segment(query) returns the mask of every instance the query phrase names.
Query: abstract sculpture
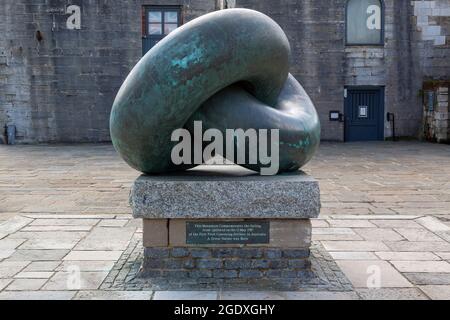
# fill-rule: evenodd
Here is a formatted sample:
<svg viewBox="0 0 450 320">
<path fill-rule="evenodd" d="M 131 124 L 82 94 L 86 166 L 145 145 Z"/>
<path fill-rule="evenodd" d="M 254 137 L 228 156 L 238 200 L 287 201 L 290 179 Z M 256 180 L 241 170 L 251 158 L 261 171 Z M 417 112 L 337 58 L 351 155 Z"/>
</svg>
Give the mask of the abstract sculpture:
<svg viewBox="0 0 450 320">
<path fill-rule="evenodd" d="M 182 127 L 192 131 L 194 121 L 202 121 L 204 130 L 214 128 L 223 131 L 230 128 L 253 129 L 279 129 L 279 172 L 296 171 L 311 159 L 320 142 L 320 125 L 316 111 L 310 99 L 302 87 L 289 72 L 290 47 L 286 35 L 274 21 L 262 13 L 246 9 L 229 9 L 208 14 L 189 22 L 170 34 L 149 51 L 133 69 L 122 86 L 115 100 L 111 114 L 110 126 L 112 141 L 117 151 L 130 166 L 146 174 L 155 174 L 185 170 L 194 166 L 176 165 L 171 161 L 171 150 L 177 144 L 171 141 L 172 132 Z M 252 170 L 264 166 L 259 162 L 255 165 L 244 165 Z"/>
</svg>

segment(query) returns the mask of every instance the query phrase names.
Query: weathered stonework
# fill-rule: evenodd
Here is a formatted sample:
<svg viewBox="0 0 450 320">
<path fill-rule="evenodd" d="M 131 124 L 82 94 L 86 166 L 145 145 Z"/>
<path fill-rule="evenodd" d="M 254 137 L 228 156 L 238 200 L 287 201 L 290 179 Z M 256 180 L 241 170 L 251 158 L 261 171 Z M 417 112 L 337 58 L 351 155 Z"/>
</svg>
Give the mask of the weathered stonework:
<svg viewBox="0 0 450 320">
<path fill-rule="evenodd" d="M 309 248 L 288 249 L 274 248 L 196 248 L 176 247 L 174 248 L 145 248 L 143 263 L 140 276 L 146 278 L 192 279 L 198 281 L 210 279 L 222 280 L 227 279 L 239 279 L 243 280 L 256 279 L 269 279 L 288 278 L 292 279 L 306 277 L 311 270 L 311 264 L 309 260 L 310 252 Z"/>
<path fill-rule="evenodd" d="M 246 218 L 269 219 L 273 218 L 288 219 L 305 219 L 316 218 L 320 211 L 320 191 L 317 181 L 301 172 L 272 176 L 260 176 L 251 171 L 238 166 L 226 166 L 224 171 L 220 166 L 216 170 L 208 166 L 205 170 L 198 168 L 178 174 L 159 176 L 141 176 L 135 182 L 130 195 L 130 201 L 134 218 L 155 219 L 200 219 L 223 218 Z"/>
<path fill-rule="evenodd" d="M 433 41 L 435 46 L 445 45 L 450 35 L 445 34 L 445 31 L 440 24 L 441 17 L 450 17 L 450 9 L 448 1 L 442 0 L 435 1 L 412 1 L 414 8 L 414 16 L 416 17 L 417 31 L 421 32 L 422 36 L 422 40 L 429 40 Z"/>
<path fill-rule="evenodd" d="M 430 141 L 435 141 L 439 143 L 450 143 L 450 110 L 449 95 L 450 83 L 441 82 L 425 84 L 423 93 L 424 99 L 424 138 Z M 433 101 L 429 101 L 430 98 L 428 96 L 431 92 Z"/>
<path fill-rule="evenodd" d="M 44 0 L 4 0 L 0 9 L 0 29 L 3 35 L 0 40 L 0 128 L 7 124 L 17 125 L 17 143 L 80 141 L 109 141 L 108 118 L 113 99 L 121 83 L 142 54 L 141 27 L 142 5 L 181 5 L 185 22 L 218 8 L 218 0 L 134 0 L 130 1 Z M 287 34 L 292 45 L 292 73 L 303 85 L 317 107 L 322 125 L 322 138 L 326 140 L 344 140 L 343 123 L 328 121 L 329 110 L 344 110 L 344 86 L 371 84 L 385 87 L 385 111 L 395 113 L 397 136 L 419 136 L 422 131 L 422 102 L 419 94 L 424 80 L 448 80 L 450 72 L 450 18 L 448 14 L 450 0 L 420 1 L 385 0 L 385 45 L 381 47 L 371 46 L 345 47 L 345 0 L 328 1 L 324 0 L 236 0 L 235 6 L 255 9 L 266 13 L 279 23 Z M 66 7 L 73 4 L 81 6 L 81 30 L 68 30 L 66 25 L 69 14 L 65 13 Z M 385 122 L 385 136 L 390 138 L 392 131 L 389 122 Z"/>
</svg>

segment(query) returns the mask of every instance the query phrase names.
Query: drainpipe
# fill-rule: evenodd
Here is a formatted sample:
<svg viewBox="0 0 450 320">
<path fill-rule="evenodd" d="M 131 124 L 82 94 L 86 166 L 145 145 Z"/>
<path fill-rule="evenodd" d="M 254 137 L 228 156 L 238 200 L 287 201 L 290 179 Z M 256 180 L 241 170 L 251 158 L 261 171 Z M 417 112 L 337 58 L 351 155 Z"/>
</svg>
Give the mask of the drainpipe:
<svg viewBox="0 0 450 320">
<path fill-rule="evenodd" d="M 16 130 L 16 126 L 14 125 L 8 125 L 6 126 L 6 130 L 7 144 L 10 145 L 14 145 L 15 143 Z"/>
<path fill-rule="evenodd" d="M 397 139 L 396 140 L 395 126 L 395 114 L 393 113 L 387 113 L 387 121 L 392 123 L 392 136 L 394 143 Z"/>
</svg>

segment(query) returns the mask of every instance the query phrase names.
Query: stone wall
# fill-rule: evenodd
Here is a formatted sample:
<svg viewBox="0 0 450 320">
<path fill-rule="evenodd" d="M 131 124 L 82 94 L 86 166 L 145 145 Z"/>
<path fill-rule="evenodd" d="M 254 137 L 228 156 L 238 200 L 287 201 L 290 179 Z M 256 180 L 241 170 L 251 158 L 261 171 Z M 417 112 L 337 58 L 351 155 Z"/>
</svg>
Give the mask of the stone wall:
<svg viewBox="0 0 450 320">
<path fill-rule="evenodd" d="M 135 6 L 127 5 L 127 2 L 113 0 L 109 1 L 23 0 L 5 0 L 4 11 L 0 15 L 0 20 L 6 22 L 0 50 L 6 57 L 6 65 L 0 70 L 5 80 L 0 95 L 0 104 L 2 108 L 0 115 L 0 126 L 7 122 L 17 126 L 17 142 L 60 142 L 109 141 L 108 119 L 113 98 L 129 70 L 140 57 L 137 49 L 140 45 L 140 23 L 134 18 L 140 15 L 139 6 L 133 1 Z M 71 14 L 66 14 L 66 6 L 72 4 L 81 5 L 81 30 L 71 30 L 67 29 L 67 21 Z"/>
<path fill-rule="evenodd" d="M 345 47 L 345 0 L 239 0 L 235 1 L 207 0 L 3 0 L 0 10 L 0 29 L 5 36 L 0 38 L 0 127 L 13 123 L 17 128 L 17 143 L 50 142 L 94 142 L 109 141 L 108 119 L 111 106 L 118 88 L 130 70 L 142 55 L 141 30 L 141 9 L 143 5 L 182 5 L 185 22 L 224 5 L 251 8 L 264 12 L 276 20 L 287 33 L 292 45 L 292 72 L 301 82 L 317 106 L 323 128 L 322 137 L 326 140 L 344 140 L 343 123 L 328 121 L 329 110 L 344 110 L 344 85 L 373 85 L 386 86 L 386 112 L 395 112 L 397 134 L 403 136 L 419 136 L 422 131 L 422 101 L 419 93 L 424 80 L 450 78 L 450 18 L 448 14 L 450 0 L 422 1 L 405 1 L 385 0 L 385 30 L 386 42 L 384 47 L 365 46 Z M 81 7 L 81 29 L 68 30 L 67 23 L 72 12 L 67 13 L 67 7 L 74 4 Z M 386 121 L 385 136 L 390 137 L 391 129 Z"/>
<path fill-rule="evenodd" d="M 136 0 L 125 1 L 114 0 L 3 0 L 0 13 L 0 29 L 3 35 L 0 39 L 0 124 L 1 131 L 6 124 L 14 124 L 17 129 L 16 142 L 21 143 L 50 142 L 95 142 L 110 141 L 109 132 L 109 114 L 115 96 L 123 81 L 131 69 L 142 56 L 141 7 L 147 4 L 184 5 L 185 22 L 215 9 L 214 0 L 193 1 L 173 0 L 158 1 Z M 67 22 L 71 14 L 67 12 L 67 7 L 73 4 L 81 7 L 81 29 L 68 30 Z"/>
<path fill-rule="evenodd" d="M 413 81 L 414 90 L 421 93 L 416 96 L 422 106 L 424 98 L 422 88 L 428 89 L 430 85 L 435 87 L 437 97 L 435 110 L 430 114 L 426 109 L 424 110 L 423 125 L 421 128 L 420 137 L 440 142 L 449 142 L 450 136 L 446 131 L 445 127 L 448 127 L 448 104 L 438 99 L 448 99 L 448 94 L 445 94 L 447 85 L 445 85 L 450 79 L 450 0 L 436 0 L 434 1 L 411 1 L 413 10 L 412 17 L 411 48 L 414 54 L 415 74 L 416 79 L 420 79 L 422 81 Z M 427 121 L 431 121 L 431 129 L 427 130 Z M 439 83 L 443 83 L 441 90 Z"/>
<path fill-rule="evenodd" d="M 412 12 L 412 7 L 408 1 L 385 0 L 384 4 L 385 18 L 385 46 L 354 46 L 345 48 L 345 86 L 380 86 L 385 87 L 385 112 L 395 113 L 396 120 L 396 136 L 418 136 L 422 117 L 420 101 L 418 97 L 418 93 L 422 85 L 421 80 L 417 75 L 411 50 L 410 35 L 410 16 Z M 386 118 L 385 123 L 385 136 L 389 138 L 392 134 L 392 128 Z"/>
<path fill-rule="evenodd" d="M 344 101 L 343 83 L 344 79 L 343 69 L 344 57 L 344 34 L 345 0 L 322 1 L 312 0 L 302 1 L 292 0 L 276 1 L 236 0 L 236 6 L 254 9 L 267 14 L 280 24 L 290 40 L 292 52 L 291 63 L 291 72 L 300 82 L 311 97 L 317 108 L 322 126 L 322 139 L 329 140 L 343 140 L 343 127 L 341 123 L 329 121 L 329 110 L 339 110 L 343 111 Z"/>
<path fill-rule="evenodd" d="M 250 279 L 284 279 L 289 280 L 308 277 L 311 270 L 311 264 L 309 259 L 310 249 L 300 248 L 296 249 L 292 248 L 283 249 L 279 248 L 199 248 L 177 247 L 175 248 L 145 248 L 142 269 L 140 276 L 146 278 L 185 279 L 190 279 L 207 283 L 217 283 L 221 280 L 235 280 L 246 281 Z"/>
<path fill-rule="evenodd" d="M 423 128 L 424 138 L 429 141 L 433 141 L 441 143 L 450 143 L 450 113 L 449 94 L 450 82 L 445 82 L 428 82 L 424 84 L 423 97 L 424 95 L 423 104 L 424 113 L 423 116 Z"/>
</svg>

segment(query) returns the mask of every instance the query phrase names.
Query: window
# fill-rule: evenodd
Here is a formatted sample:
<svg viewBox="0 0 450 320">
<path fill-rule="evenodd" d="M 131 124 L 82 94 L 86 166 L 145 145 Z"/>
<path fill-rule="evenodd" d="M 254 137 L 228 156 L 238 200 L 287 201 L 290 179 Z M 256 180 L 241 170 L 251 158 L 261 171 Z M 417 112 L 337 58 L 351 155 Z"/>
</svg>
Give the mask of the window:
<svg viewBox="0 0 450 320">
<path fill-rule="evenodd" d="M 173 31 L 181 25 L 181 12 L 180 7 L 169 7 L 152 6 L 148 7 L 144 7 L 143 14 L 143 54 L 147 53 L 149 50 L 167 35 Z"/>
<path fill-rule="evenodd" d="M 384 45 L 384 10 L 383 1 L 379 0 L 350 0 L 347 2 L 346 15 L 346 43 L 349 45 Z"/>
</svg>

